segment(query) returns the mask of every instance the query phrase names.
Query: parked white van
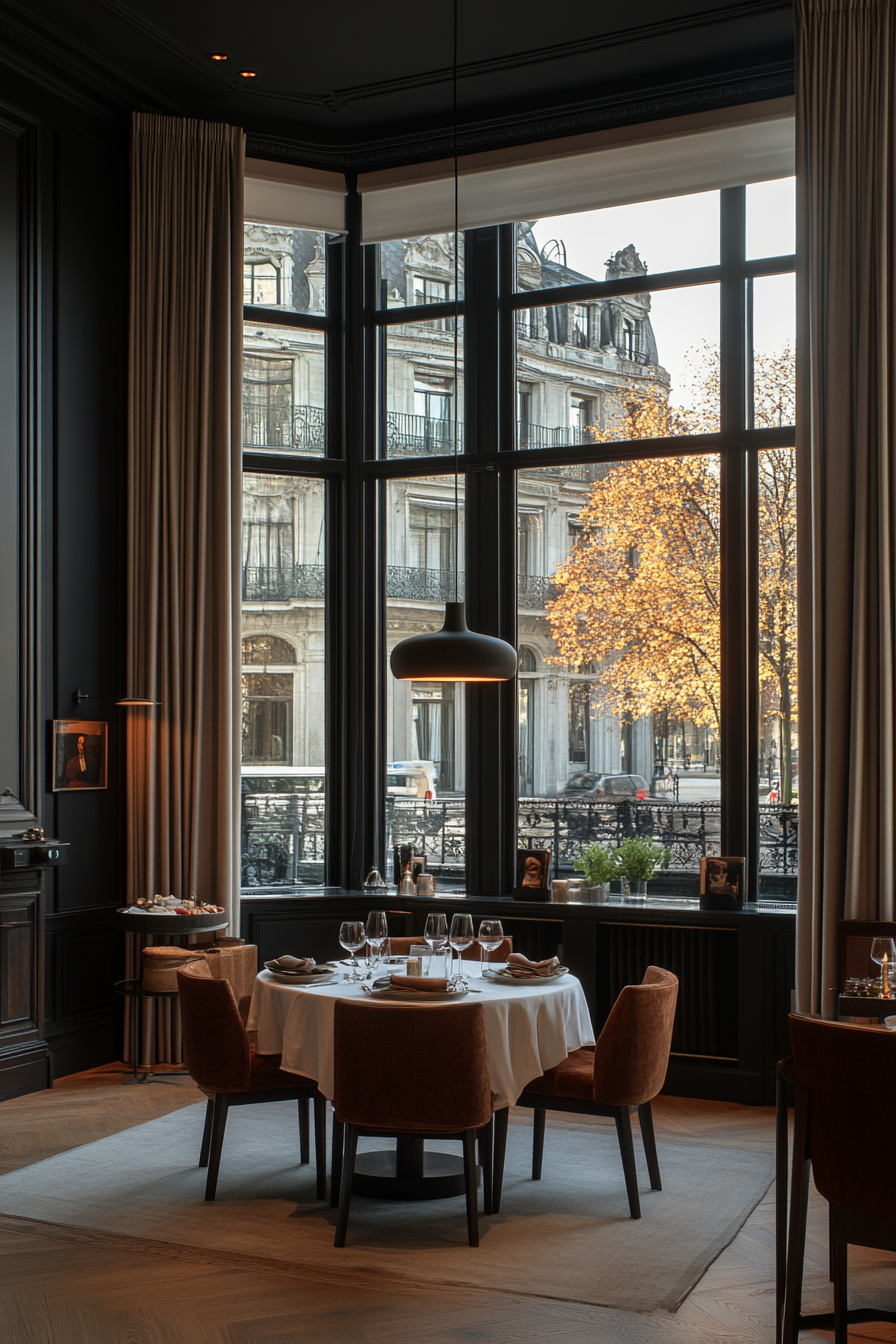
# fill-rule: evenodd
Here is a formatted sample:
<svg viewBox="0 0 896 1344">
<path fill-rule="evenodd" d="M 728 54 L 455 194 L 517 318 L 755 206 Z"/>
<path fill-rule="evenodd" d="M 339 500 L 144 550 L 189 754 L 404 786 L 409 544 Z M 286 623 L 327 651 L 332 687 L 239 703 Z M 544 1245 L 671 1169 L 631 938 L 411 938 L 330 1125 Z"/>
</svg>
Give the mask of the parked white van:
<svg viewBox="0 0 896 1344">
<path fill-rule="evenodd" d="M 394 796 L 430 799 L 435 798 L 435 769 L 434 762 L 415 760 L 387 763 L 387 794 Z"/>
</svg>

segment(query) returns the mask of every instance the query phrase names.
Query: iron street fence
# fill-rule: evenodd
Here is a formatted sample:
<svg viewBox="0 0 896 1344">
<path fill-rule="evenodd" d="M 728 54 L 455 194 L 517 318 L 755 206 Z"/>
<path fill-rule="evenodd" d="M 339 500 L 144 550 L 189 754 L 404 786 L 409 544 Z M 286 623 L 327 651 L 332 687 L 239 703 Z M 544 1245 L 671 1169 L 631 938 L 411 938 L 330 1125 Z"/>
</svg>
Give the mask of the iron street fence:
<svg viewBox="0 0 896 1344">
<path fill-rule="evenodd" d="M 701 857 L 720 854 L 720 804 L 716 801 L 681 803 L 651 800 L 615 803 L 607 800 L 526 798 L 519 801 L 519 842 L 522 847 L 551 848 L 553 875 L 571 874 L 576 857 L 592 842 L 616 849 L 628 835 L 650 836 L 673 852 L 670 862 L 659 878 L 697 874 Z M 242 796 L 243 888 L 323 880 L 325 796 L 270 792 Z M 394 844 L 412 844 L 416 853 L 426 855 L 432 874 L 456 877 L 463 874 L 465 858 L 465 799 L 424 800 L 389 796 L 386 807 L 387 853 Z M 760 804 L 760 876 L 794 878 L 798 870 L 798 805 Z"/>
</svg>

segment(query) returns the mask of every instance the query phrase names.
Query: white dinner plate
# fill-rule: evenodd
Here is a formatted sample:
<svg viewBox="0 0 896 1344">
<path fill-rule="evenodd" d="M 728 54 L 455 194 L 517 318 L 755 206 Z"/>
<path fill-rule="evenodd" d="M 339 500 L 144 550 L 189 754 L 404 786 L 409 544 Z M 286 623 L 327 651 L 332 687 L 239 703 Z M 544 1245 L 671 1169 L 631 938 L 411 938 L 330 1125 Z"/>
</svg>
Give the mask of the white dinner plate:
<svg viewBox="0 0 896 1344">
<path fill-rule="evenodd" d="M 506 971 L 498 971 L 484 970 L 484 978 L 494 983 L 532 986 L 541 983 L 552 983 L 564 977 L 569 972 L 567 967 L 559 967 L 556 973 L 550 976 L 517 977 Z"/>
<path fill-rule="evenodd" d="M 315 982 L 328 982 L 336 973 L 336 967 L 328 965 L 328 969 L 324 972 L 298 974 L 273 968 L 269 963 L 265 963 L 265 968 L 270 975 L 281 983 L 304 984 Z"/>
</svg>

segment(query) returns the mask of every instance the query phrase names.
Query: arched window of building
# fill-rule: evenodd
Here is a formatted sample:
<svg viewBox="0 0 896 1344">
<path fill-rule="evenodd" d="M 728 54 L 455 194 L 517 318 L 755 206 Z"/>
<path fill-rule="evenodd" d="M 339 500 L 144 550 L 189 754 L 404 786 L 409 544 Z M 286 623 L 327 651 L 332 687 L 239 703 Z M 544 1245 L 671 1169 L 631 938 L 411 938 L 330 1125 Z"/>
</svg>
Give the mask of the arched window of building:
<svg viewBox="0 0 896 1344">
<path fill-rule="evenodd" d="M 520 797 L 531 797 L 534 793 L 535 736 L 535 700 L 537 683 L 526 676 L 518 681 L 518 789 Z M 519 673 L 530 674 L 535 672 L 537 659 L 534 650 L 522 645 L 519 650 Z"/>
<path fill-rule="evenodd" d="M 297 660 L 295 647 L 285 639 L 272 635 L 257 635 L 247 637 L 242 640 L 242 660 L 244 665 L 282 665 L 295 664 Z"/>
<path fill-rule="evenodd" d="M 522 646 L 519 651 L 519 655 L 518 660 L 520 673 L 533 673 L 536 671 L 537 661 L 535 653 L 528 647 Z"/>
<path fill-rule="evenodd" d="M 568 761 L 577 764 L 588 770 L 590 764 L 590 701 L 591 689 L 590 684 L 579 682 L 569 686 L 568 738 Z"/>
</svg>

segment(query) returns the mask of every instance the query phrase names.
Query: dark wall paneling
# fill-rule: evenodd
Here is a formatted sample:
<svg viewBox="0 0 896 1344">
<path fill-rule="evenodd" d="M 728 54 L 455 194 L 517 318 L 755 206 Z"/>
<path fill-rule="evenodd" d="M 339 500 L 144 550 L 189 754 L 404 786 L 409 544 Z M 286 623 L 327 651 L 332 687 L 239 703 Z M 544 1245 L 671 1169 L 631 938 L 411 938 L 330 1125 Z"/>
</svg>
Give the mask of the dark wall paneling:
<svg viewBox="0 0 896 1344">
<path fill-rule="evenodd" d="M 119 803 L 123 785 L 119 756 L 124 734 L 124 712 L 114 706 L 121 693 L 119 604 L 125 563 L 121 543 L 120 477 L 124 467 L 123 396 L 123 319 L 127 290 L 126 178 L 117 148 L 78 132 L 63 132 L 58 137 L 56 180 L 57 259 L 57 454 L 55 516 L 56 560 L 56 715 L 106 721 L 109 725 L 108 789 L 54 794 L 59 839 L 73 842 L 72 863 L 58 872 L 55 907 L 59 912 L 105 903 L 120 904 Z M 91 697 L 75 709 L 71 695 L 78 687 Z"/>
<path fill-rule="evenodd" d="M 11 786 L 49 834 L 71 842 L 70 864 L 47 873 L 40 936 L 40 988 L 41 1058 L 17 1057 L 8 1029 L 0 1033 L 0 1097 L 48 1085 L 47 1045 L 55 1077 L 121 1058 L 121 1010 L 112 985 L 124 974 L 122 940 L 115 929 L 111 910 L 122 901 L 124 800 L 120 754 L 123 724 L 113 702 L 124 692 L 123 595 L 128 215 L 128 115 L 64 99 L 5 69 L 0 114 L 0 575 L 0 788 Z M 49 721 L 76 716 L 109 722 L 108 786 L 105 790 L 52 793 Z M 24 963 L 20 930 L 7 930 L 0 973 L 0 1000 L 10 1013 Z M 76 708 L 71 694 L 79 688 L 91 697 Z"/>
<path fill-rule="evenodd" d="M 17 609 L 18 582 L 17 453 L 17 239 L 16 188 L 18 135 L 0 129 L 0 482 L 0 586 L 0 783 L 0 792 L 7 787 L 18 793 L 19 779 L 18 663 L 19 649 Z"/>
</svg>

